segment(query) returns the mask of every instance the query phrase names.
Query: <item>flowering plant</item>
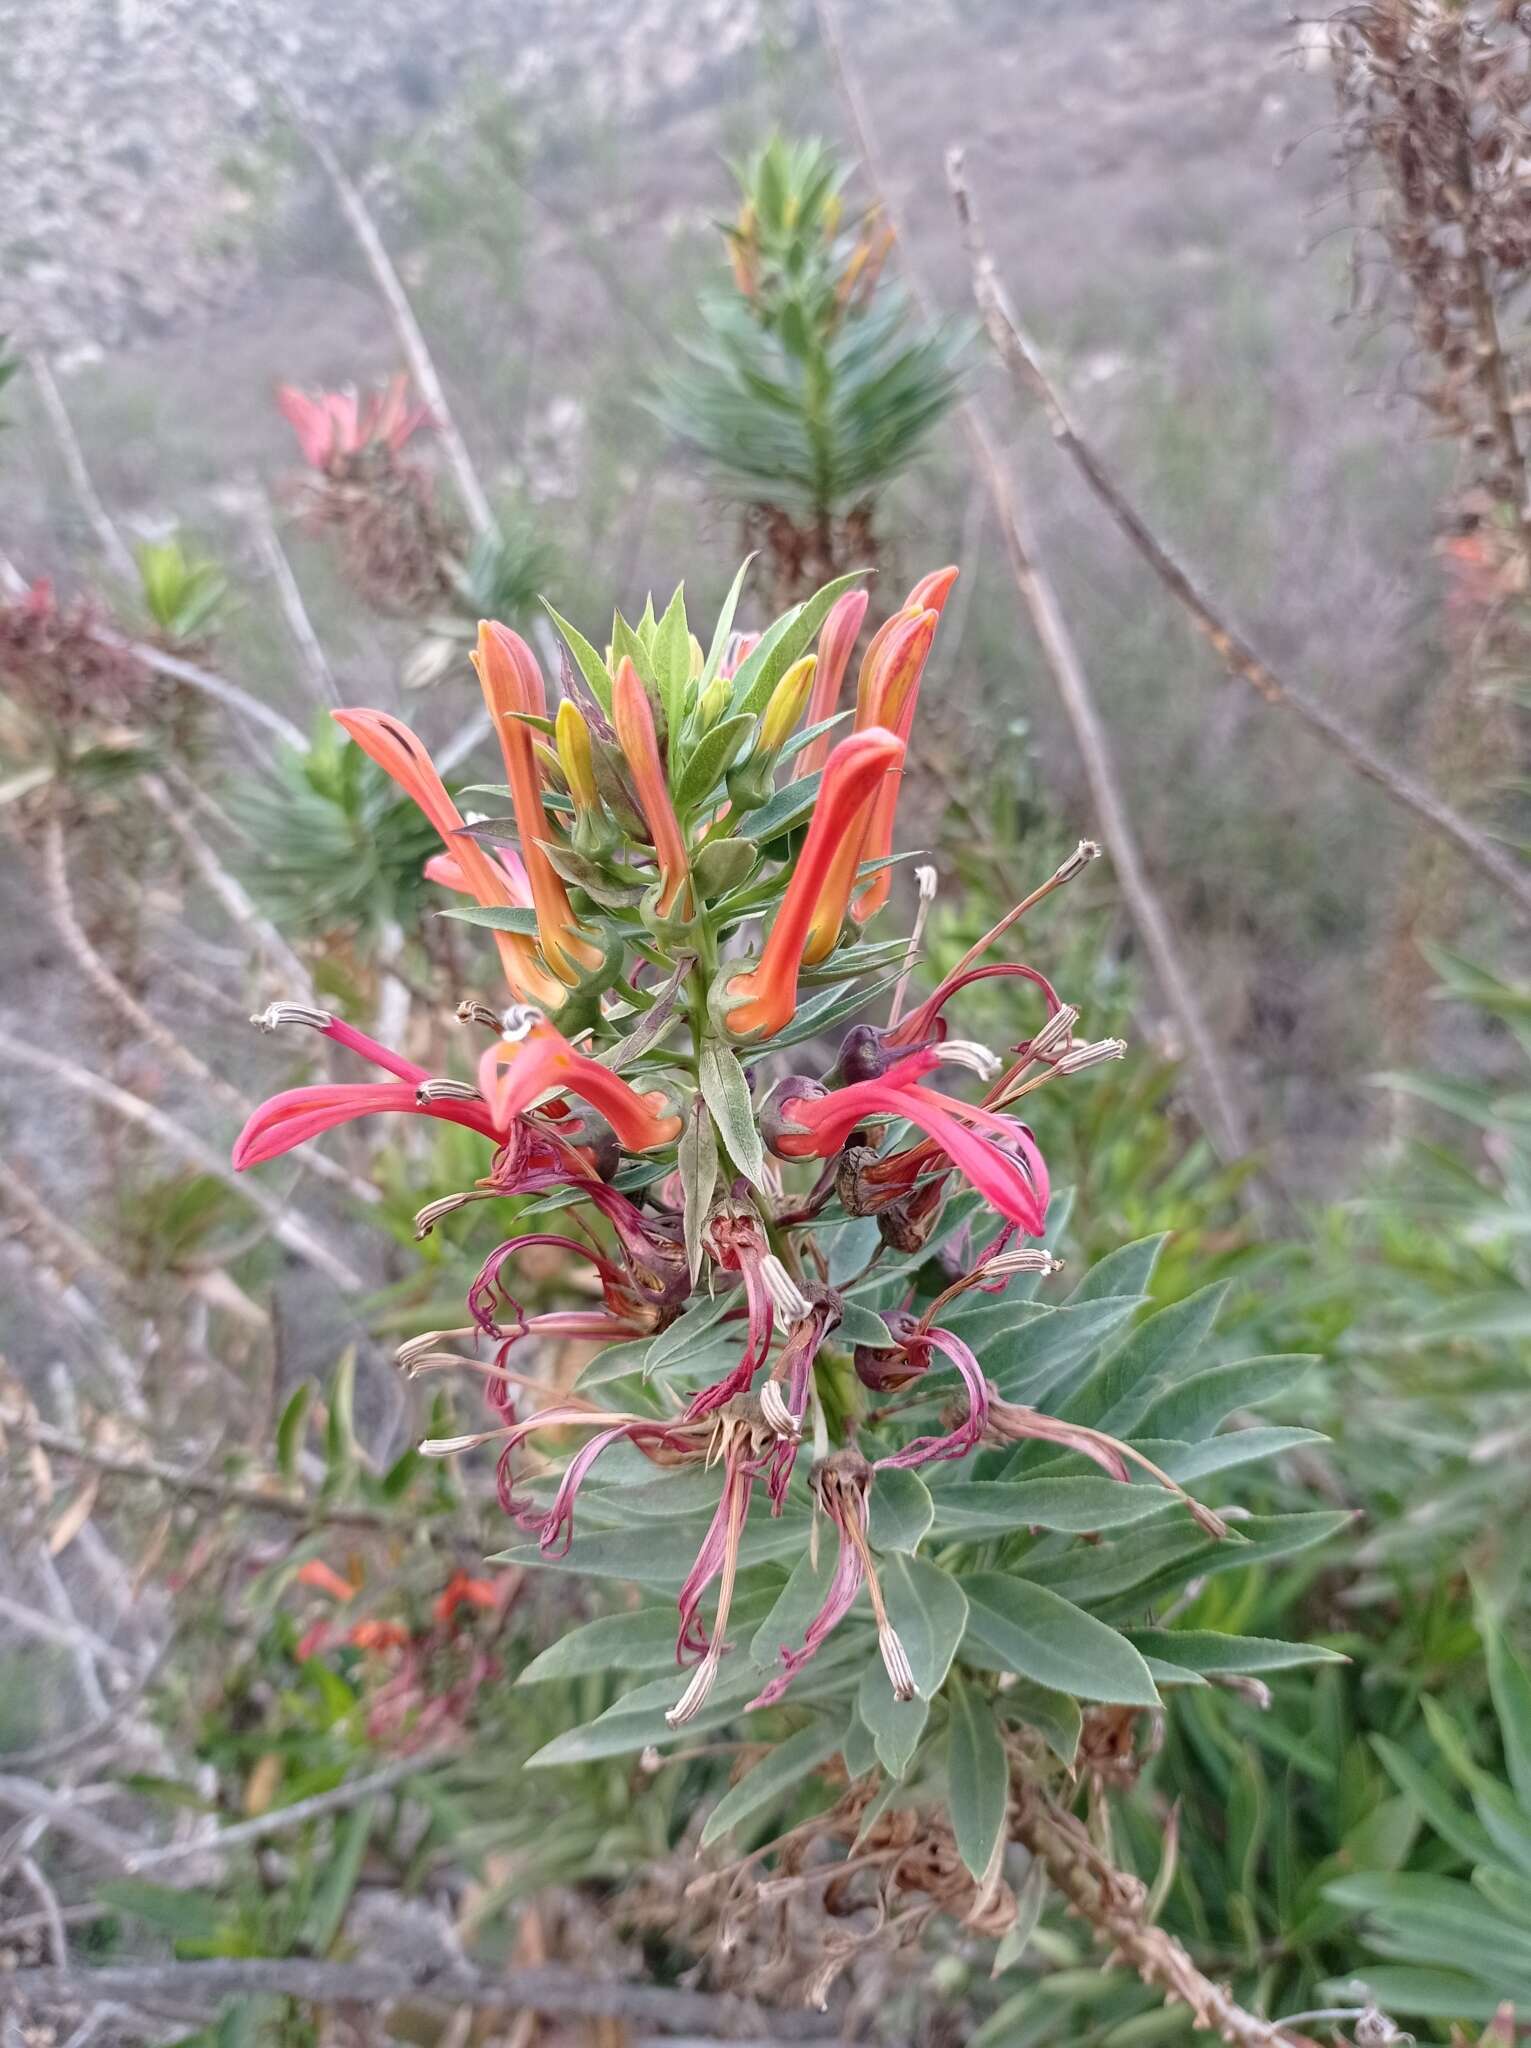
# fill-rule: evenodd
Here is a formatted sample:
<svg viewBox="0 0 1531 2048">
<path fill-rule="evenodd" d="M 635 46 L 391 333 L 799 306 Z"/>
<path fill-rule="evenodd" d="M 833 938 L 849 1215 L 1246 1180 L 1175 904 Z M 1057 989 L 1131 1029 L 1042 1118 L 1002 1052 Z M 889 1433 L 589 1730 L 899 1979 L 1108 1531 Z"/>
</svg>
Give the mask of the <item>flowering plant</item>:
<svg viewBox="0 0 1531 2048">
<path fill-rule="evenodd" d="M 1286 1385 L 1306 1360 L 1198 1361 L 1217 1309 L 1212 1289 L 1137 1323 L 1157 1245 L 1123 1247 L 1055 1307 L 1038 1296 L 1062 1265 L 1044 1242 L 1066 1211 L 1020 1109 L 1025 1097 L 1124 1052 L 1078 1036 L 1079 1014 L 1036 968 L 991 956 L 1011 927 L 1090 863 L 1086 841 L 921 998 L 909 995 L 919 938 L 870 934 L 890 895 L 895 810 L 923 675 L 956 571 L 924 578 L 865 648 L 851 710 L 838 709 L 868 599 L 846 576 L 754 636 L 732 630 L 742 570 L 703 655 L 680 595 L 631 626 L 618 614 L 605 654 L 554 613 L 567 647 L 556 706 L 531 647 L 501 625 L 481 625 L 474 662 L 504 758 L 506 817 L 467 824 L 416 736 L 391 715 L 342 710 L 339 724 L 414 799 L 443 841 L 432 878 L 473 901 L 450 912 L 492 932 L 511 1002 L 465 999 L 457 1017 L 483 1040 L 469 1079 L 436 1075 L 324 1011 L 276 1003 L 258 1022 L 308 1025 L 387 1077 L 292 1089 L 260 1106 L 236 1143 L 235 1165 L 251 1168 L 341 1123 L 385 1110 L 447 1119 L 485 1139 L 483 1179 L 420 1212 L 420 1233 L 462 1204 L 520 1197 L 519 1231 L 491 1253 L 470 1288 L 465 1326 L 413 1340 L 399 1354 L 406 1375 L 456 1370 L 481 1385 L 489 1413 L 420 1449 L 434 1458 L 495 1458 L 499 1499 L 524 1535 L 496 1561 L 637 1582 L 642 1604 L 570 1632 L 522 1680 L 618 1670 L 639 1681 L 599 1718 L 552 1741 L 536 1761 L 581 1763 L 740 1721 L 776 1741 L 712 1816 L 706 1838 L 750 1821 L 839 1754 L 857 1806 L 843 1839 L 862 1839 L 876 1777 L 928 1783 L 933 1863 L 894 1830 L 882 1904 L 957 1910 L 998 1929 L 1015 1906 L 1000 1873 L 1019 1787 L 1076 1761 L 1084 1703 L 1153 1710 L 1161 1692 L 1326 1654 L 1151 1622 L 1158 1603 L 1195 1580 L 1321 1540 L 1343 1515 L 1225 1516 L 1188 1490 L 1312 1436 L 1309 1431 L 1218 1426 Z M 549 1245 L 592 1270 L 596 1297 L 526 1316 L 515 1298 L 518 1255 Z M 952 1036 L 948 1011 L 978 980 L 1010 982 L 1027 1012 L 1002 1052 Z M 539 1337 L 601 1345 L 568 1392 L 537 1376 Z"/>
</svg>

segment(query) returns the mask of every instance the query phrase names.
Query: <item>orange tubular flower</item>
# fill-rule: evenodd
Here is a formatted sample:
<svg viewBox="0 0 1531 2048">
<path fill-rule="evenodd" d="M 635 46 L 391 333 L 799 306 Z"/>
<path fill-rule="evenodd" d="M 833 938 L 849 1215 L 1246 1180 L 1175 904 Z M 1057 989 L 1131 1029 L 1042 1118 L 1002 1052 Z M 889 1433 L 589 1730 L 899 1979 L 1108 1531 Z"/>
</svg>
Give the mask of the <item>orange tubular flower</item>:
<svg viewBox="0 0 1531 2048">
<path fill-rule="evenodd" d="M 520 637 L 496 622 L 480 621 L 477 649 L 471 657 L 500 743 L 523 858 L 537 915 L 539 940 L 544 959 L 560 981 L 572 985 L 602 963 L 601 949 L 581 936 L 563 881 L 551 864 L 541 843 L 551 832 L 543 806 L 532 729 L 521 714 L 545 715 L 545 691 L 541 673 L 532 651 Z"/>
<path fill-rule="evenodd" d="M 869 682 L 869 721 L 893 729 L 907 743 L 911 732 L 922 674 L 944 605 L 959 572 L 949 566 L 922 579 L 912 590 L 901 621 L 896 621 Z M 865 860 L 884 860 L 891 854 L 902 773 L 891 777 L 876 801 L 860 857 Z M 851 914 L 858 924 L 867 922 L 886 903 L 892 884 L 891 869 L 883 868 L 870 878 L 851 906 Z M 913 618 L 929 623 L 917 654 L 913 642 L 904 648 L 900 638 L 900 624 Z M 894 651 L 898 641 L 903 653 Z"/>
<path fill-rule="evenodd" d="M 890 850 L 892 822 L 902 769 L 889 776 L 865 802 L 859 822 L 842 840 L 812 924 L 803 957 L 809 965 L 826 959 L 836 943 L 862 860 L 875 857 L 873 840 L 884 811 L 887 817 Z M 883 644 L 873 675 L 872 703 L 886 715 L 872 718 L 865 727 L 858 718 L 858 729 L 890 729 L 906 746 L 915 690 L 935 631 L 937 616 L 933 611 L 899 614 Z"/>
<path fill-rule="evenodd" d="M 644 686 L 630 658 L 623 657 L 613 682 L 612 719 L 659 861 L 662 883 L 658 907 L 661 916 L 668 916 L 688 881 L 689 867 L 683 836 L 673 807 L 658 746 L 652 712 Z"/>
<path fill-rule="evenodd" d="M 481 1057 L 478 1077 L 480 1090 L 502 1130 L 543 1096 L 553 1091 L 577 1096 L 599 1112 L 611 1126 L 624 1150 L 641 1151 L 664 1145 L 678 1136 L 682 1120 L 669 1112 L 663 1094 L 641 1095 L 608 1067 L 575 1051 L 556 1027 L 541 1017 L 506 1021 L 512 1036 L 496 1040 Z"/>
<path fill-rule="evenodd" d="M 870 802 L 884 776 L 897 769 L 904 756 L 904 743 L 892 732 L 876 728 L 843 739 L 830 753 L 808 833 L 758 965 L 726 982 L 724 1007 L 727 1032 L 736 1039 L 765 1038 L 784 1028 L 796 1011 L 798 978 L 811 932 L 828 927 L 838 934 L 856 871 L 856 858 L 846 862 L 843 853 L 848 839 L 856 853 L 856 834 L 864 830 Z"/>
<path fill-rule="evenodd" d="M 869 594 L 863 589 L 846 592 L 831 609 L 819 634 L 818 663 L 806 721 L 809 728 L 833 716 L 838 707 L 844 676 L 869 603 Z M 826 732 L 814 740 L 798 755 L 794 778 L 820 771 L 827 757 L 832 737 Z"/>
<path fill-rule="evenodd" d="M 507 871 L 463 831 L 463 817 L 448 793 L 423 743 L 403 722 L 374 710 L 358 708 L 333 712 L 336 722 L 415 802 L 440 835 L 465 889 L 482 905 L 515 908 L 521 901 Z M 564 1000 L 564 986 L 546 972 L 529 937 L 498 930 L 494 935 L 509 988 L 518 1000 L 557 1010 Z"/>
</svg>

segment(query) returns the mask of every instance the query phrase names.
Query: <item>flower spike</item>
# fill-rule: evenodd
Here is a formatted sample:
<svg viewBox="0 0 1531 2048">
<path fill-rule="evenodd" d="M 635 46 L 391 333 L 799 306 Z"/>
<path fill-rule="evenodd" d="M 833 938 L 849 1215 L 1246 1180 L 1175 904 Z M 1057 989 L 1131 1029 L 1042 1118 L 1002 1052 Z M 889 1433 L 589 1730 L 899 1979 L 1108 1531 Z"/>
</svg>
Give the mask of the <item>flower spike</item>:
<svg viewBox="0 0 1531 2048">
<path fill-rule="evenodd" d="M 781 1030 L 796 1012 L 798 978 L 811 931 L 831 923 L 837 935 L 856 868 L 853 860 L 846 876 L 841 853 L 848 836 L 864 829 L 867 805 L 882 779 L 903 760 L 903 744 L 892 733 L 875 728 L 840 741 L 830 756 L 806 839 L 758 964 L 724 982 L 723 1020 L 730 1037 L 759 1040 Z"/>
</svg>

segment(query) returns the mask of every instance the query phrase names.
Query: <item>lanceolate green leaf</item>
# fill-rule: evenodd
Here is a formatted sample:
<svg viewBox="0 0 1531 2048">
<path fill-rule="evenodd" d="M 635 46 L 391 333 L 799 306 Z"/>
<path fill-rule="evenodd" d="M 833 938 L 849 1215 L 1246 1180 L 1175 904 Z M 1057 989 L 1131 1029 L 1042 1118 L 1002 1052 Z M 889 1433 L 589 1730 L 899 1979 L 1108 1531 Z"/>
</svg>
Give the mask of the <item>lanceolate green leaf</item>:
<svg viewBox="0 0 1531 2048">
<path fill-rule="evenodd" d="M 948 1739 L 948 1779 L 950 1811 L 958 1851 L 971 1875 L 982 1881 L 1004 1834 L 1009 1792 L 1009 1774 L 1005 1753 L 986 1694 L 953 1673 L 947 1689 L 950 1712 Z"/>
<path fill-rule="evenodd" d="M 438 915 L 481 927 L 535 937 L 539 929 L 536 911 L 529 907 L 490 905 L 447 906 L 439 910 Z"/>
<path fill-rule="evenodd" d="M 954 1482 L 939 1489 L 934 1497 L 937 1534 L 974 1541 L 1032 1527 L 1082 1534 L 1128 1525 L 1181 1505 L 1164 1489 L 1152 1483 L 1124 1485 L 1105 1477 L 1079 1476 L 1020 1481 Z"/>
<path fill-rule="evenodd" d="M 609 713 L 612 699 L 612 680 L 602 657 L 590 642 L 543 599 L 544 608 L 567 645 L 585 681 L 603 710 Z"/>
<path fill-rule="evenodd" d="M 1039 1684 L 1083 1698 L 1135 1705 L 1158 1705 L 1158 1694 L 1142 1657 L 1122 1635 L 1045 1587 L 997 1573 L 964 1574 L 961 1583 L 969 1601 L 972 1633 L 1012 1671 Z"/>
<path fill-rule="evenodd" d="M 676 1157 L 683 1199 L 683 1230 L 689 1270 L 694 1283 L 700 1272 L 703 1258 L 702 1236 L 718 1176 L 718 1155 L 712 1118 L 707 1103 L 698 1095 L 687 1106 Z M 679 1321 L 684 1322 L 696 1312 L 688 1309 Z"/>
<path fill-rule="evenodd" d="M 1127 1638 L 1146 1656 L 1155 1656 L 1203 1674 L 1220 1673 L 1257 1674 L 1323 1663 L 1346 1663 L 1344 1655 L 1319 1645 L 1223 1634 L 1217 1631 L 1147 1628 L 1126 1631 Z"/>
<path fill-rule="evenodd" d="M 735 1054 L 711 1038 L 702 1046 L 698 1076 L 701 1092 L 734 1165 L 756 1187 L 764 1187 L 764 1152 L 745 1075 Z"/>
<path fill-rule="evenodd" d="M 772 1749 L 766 1757 L 725 1794 L 708 1818 L 700 1840 L 704 1850 L 730 1830 L 757 1816 L 761 1811 L 801 1788 L 820 1764 L 841 1747 L 841 1731 L 833 1721 L 817 1719 Z"/>
<path fill-rule="evenodd" d="M 1491 1691 L 1497 1715 L 1508 1774 L 1520 1804 L 1531 1818 L 1531 1674 L 1510 1648 L 1498 1623 L 1480 1609 L 1479 1629 L 1483 1640 Z"/>
<path fill-rule="evenodd" d="M 1299 1354 L 1250 1359 L 1206 1369 L 1152 1402 L 1137 1423 L 1135 1433 L 1193 1442 L 1207 1435 L 1233 1411 L 1257 1405 L 1291 1389 L 1302 1380 L 1317 1361 L 1311 1356 Z"/>
<path fill-rule="evenodd" d="M 1068 1299 L 1075 1304 L 1111 1295 L 1142 1295 L 1146 1293 L 1168 1233 L 1160 1233 L 1118 1247 L 1092 1266 Z"/>
<path fill-rule="evenodd" d="M 736 573 L 718 616 L 698 687 L 699 695 L 716 678 L 726 654 L 739 600 L 746 579 L 756 556 L 753 552 L 744 559 Z"/>
<path fill-rule="evenodd" d="M 1217 1283 L 1149 1316 L 1107 1357 L 1075 1398 L 1070 1418 L 1101 1427 L 1116 1435 L 1132 1435 L 1153 1401 L 1189 1375 L 1197 1352 L 1211 1330 L 1228 1289 Z"/>
</svg>

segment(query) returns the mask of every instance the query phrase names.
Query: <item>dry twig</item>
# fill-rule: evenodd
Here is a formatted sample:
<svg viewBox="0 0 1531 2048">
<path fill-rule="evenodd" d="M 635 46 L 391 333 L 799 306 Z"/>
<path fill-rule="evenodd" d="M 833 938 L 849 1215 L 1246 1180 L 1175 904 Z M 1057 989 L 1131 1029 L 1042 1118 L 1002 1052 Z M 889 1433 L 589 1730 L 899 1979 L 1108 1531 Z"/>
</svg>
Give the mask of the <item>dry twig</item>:
<svg viewBox="0 0 1531 2048">
<path fill-rule="evenodd" d="M 1080 433 L 1008 298 L 982 234 L 964 176 L 962 149 L 953 147 L 947 154 L 947 177 L 972 266 L 975 297 L 990 340 L 1017 389 L 1040 403 L 1054 439 L 1118 526 L 1215 651 L 1229 673 L 1248 684 L 1267 705 L 1288 711 L 1344 761 L 1432 830 L 1449 840 L 1527 914 L 1531 914 L 1531 872 L 1452 806 L 1376 750 L 1367 739 L 1301 689 L 1279 679 L 1150 528 L 1094 448 Z"/>
</svg>

